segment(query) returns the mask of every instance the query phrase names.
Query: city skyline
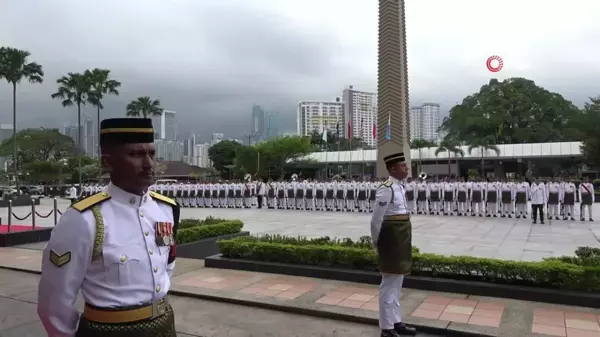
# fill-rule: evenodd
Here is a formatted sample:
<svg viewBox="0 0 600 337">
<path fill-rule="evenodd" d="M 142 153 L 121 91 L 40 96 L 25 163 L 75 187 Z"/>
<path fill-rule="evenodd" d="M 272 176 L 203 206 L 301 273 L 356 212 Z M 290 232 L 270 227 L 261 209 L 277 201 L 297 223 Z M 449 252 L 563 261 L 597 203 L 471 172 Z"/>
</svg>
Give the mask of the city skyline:
<svg viewBox="0 0 600 337">
<path fill-rule="evenodd" d="M 322 3 L 311 0 L 279 2 L 258 0 L 253 5 L 225 0 L 215 5 L 186 0 L 171 4 L 129 1 L 127 6 L 111 3 L 30 0 L 27 5 L 14 1 L 7 2 L 0 16 L 0 34 L 3 44 L 31 51 L 31 60 L 44 65 L 44 84 L 21 83 L 18 90 L 19 128 L 41 125 L 58 128 L 76 119 L 76 109 L 62 107 L 48 95 L 56 90 L 55 80 L 64 74 L 99 67 L 111 69 L 111 76 L 123 83 L 119 96 L 105 98 L 102 118 L 123 116 L 127 102 L 144 94 L 160 99 L 163 106 L 178 112 L 181 128 L 178 132 L 208 134 L 227 121 L 229 133 L 240 136 L 249 132 L 248 109 L 255 102 L 268 110 L 279 112 L 277 119 L 293 131 L 296 118 L 296 103 L 303 98 L 325 102 L 343 85 L 351 83 L 367 92 L 376 92 L 377 5 L 373 2 L 358 2 L 349 7 L 339 0 Z M 548 90 L 560 93 L 581 107 L 588 97 L 599 95 L 594 79 L 600 75 L 600 66 L 594 59 L 600 27 L 592 15 L 600 9 L 600 3 L 574 2 L 559 8 L 545 7 L 541 16 L 538 0 L 525 3 L 508 0 L 502 6 L 464 1 L 449 3 L 437 0 L 407 2 L 407 34 L 411 106 L 431 99 L 441 104 L 443 113 L 458 101 L 475 92 L 491 78 L 527 77 Z M 11 121 L 11 87 L 4 83 L 0 87 L 0 121 Z M 109 14 L 116 29 L 108 30 L 83 23 L 92 21 L 98 12 Z M 499 74 L 490 74 L 485 68 L 485 59 L 496 54 L 504 58 L 504 68 Z M 513 23 L 490 36 L 488 31 L 477 27 L 486 27 L 490 19 L 509 20 Z M 22 16 L 36 18 L 31 28 L 14 30 Z M 134 29 L 129 29 L 131 15 L 144 13 Z M 164 48 L 178 50 L 180 56 L 176 65 Z M 225 19 L 235 18 L 236 24 L 223 29 L 220 24 Z M 94 107 L 84 106 L 81 113 L 96 116 Z M 47 48 L 47 42 L 60 35 L 64 41 L 53 41 L 57 48 Z M 78 11 L 76 17 L 62 15 L 66 10 Z M 90 41 L 111 41 L 111 48 Z M 555 22 L 561 22 L 570 29 L 559 28 Z M 344 8 L 344 15 L 339 15 L 339 8 Z"/>
</svg>

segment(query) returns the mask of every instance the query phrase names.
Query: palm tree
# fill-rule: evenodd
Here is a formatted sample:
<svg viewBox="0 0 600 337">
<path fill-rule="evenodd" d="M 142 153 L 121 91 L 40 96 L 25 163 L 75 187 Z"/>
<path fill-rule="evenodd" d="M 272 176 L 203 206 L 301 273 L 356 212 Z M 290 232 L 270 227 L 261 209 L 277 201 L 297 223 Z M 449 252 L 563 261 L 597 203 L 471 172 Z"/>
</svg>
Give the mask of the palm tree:
<svg viewBox="0 0 600 337">
<path fill-rule="evenodd" d="M 481 176 L 483 177 L 485 176 L 484 167 L 484 162 L 485 154 L 489 151 L 494 151 L 498 157 L 500 154 L 500 150 L 497 145 L 494 144 L 494 140 L 490 137 L 480 137 L 482 138 L 472 139 L 469 143 L 468 151 L 470 155 L 474 149 L 480 149 L 481 155 Z"/>
<path fill-rule="evenodd" d="M 411 149 L 418 149 L 419 154 L 417 171 L 421 173 L 422 157 L 422 149 L 427 148 L 438 146 L 435 142 L 423 139 L 415 139 L 411 141 Z"/>
<path fill-rule="evenodd" d="M 13 167 L 15 180 L 16 190 L 20 193 L 18 177 L 17 142 L 16 135 L 17 131 L 16 106 L 16 92 L 17 86 L 22 80 L 26 80 L 31 83 L 42 83 L 44 74 L 42 66 L 34 62 L 28 62 L 28 58 L 31 54 L 27 51 L 8 47 L 0 47 L 0 79 L 5 79 L 8 83 L 12 85 L 13 97 Z"/>
<path fill-rule="evenodd" d="M 160 101 L 157 99 L 153 100 L 147 96 L 142 96 L 144 97 L 139 97 L 128 104 L 126 108 L 126 114 L 127 116 L 148 118 L 150 116 L 159 116 L 163 113 L 163 109 L 160 106 Z"/>
<path fill-rule="evenodd" d="M 92 84 L 90 77 L 80 73 L 68 73 L 67 76 L 62 77 L 57 80 L 58 88 L 57 92 L 50 96 L 54 99 L 62 99 L 61 103 L 63 107 L 67 107 L 77 105 L 78 120 L 77 121 L 77 142 L 76 140 L 77 149 L 79 182 L 80 186 L 82 181 L 81 152 L 81 106 L 86 104 L 90 100 Z"/>
<path fill-rule="evenodd" d="M 89 103 L 97 107 L 97 144 L 99 144 L 100 134 L 100 112 L 104 107 L 101 101 L 104 97 L 104 95 L 119 95 L 119 91 L 117 90 L 121 85 L 121 83 L 115 80 L 110 79 L 110 70 L 96 68 L 91 71 L 86 69 L 84 75 L 90 78 L 91 84 L 90 96 L 88 98 Z M 100 158 L 100 148 L 98 145 L 98 158 Z"/>
<path fill-rule="evenodd" d="M 451 173 L 451 158 L 452 158 L 450 154 L 454 154 L 457 158 L 459 154 L 462 157 L 464 157 L 464 152 L 457 143 L 453 141 L 448 139 L 443 139 L 440 143 L 438 147 L 435 152 L 436 157 L 442 152 L 448 152 L 448 174 L 450 177 Z"/>
</svg>

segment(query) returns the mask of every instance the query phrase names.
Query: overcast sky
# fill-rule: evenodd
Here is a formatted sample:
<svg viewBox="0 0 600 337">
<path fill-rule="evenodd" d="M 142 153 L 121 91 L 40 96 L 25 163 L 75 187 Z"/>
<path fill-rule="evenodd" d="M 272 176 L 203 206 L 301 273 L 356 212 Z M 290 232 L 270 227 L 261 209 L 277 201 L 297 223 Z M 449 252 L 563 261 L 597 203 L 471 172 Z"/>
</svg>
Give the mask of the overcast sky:
<svg viewBox="0 0 600 337">
<path fill-rule="evenodd" d="M 46 76 L 43 85 L 22 84 L 18 90 L 19 120 L 21 126 L 62 126 L 76 121 L 76 109 L 63 109 L 58 101 L 50 100 L 57 78 L 64 74 L 96 67 L 111 69 L 113 77 L 123 83 L 120 97 L 107 98 L 105 116 L 122 116 L 127 102 L 143 94 L 160 99 L 164 108 L 178 111 L 180 131 L 207 134 L 218 131 L 234 136 L 242 135 L 250 129 L 250 116 L 252 103 L 261 104 L 267 111 L 280 111 L 280 122 L 295 131 L 295 106 L 299 100 L 326 100 L 340 96 L 342 88 L 351 84 L 358 90 L 375 91 L 377 76 L 377 0 L 25 0 L 0 0 L 0 45 L 26 49 L 32 53 L 31 60 L 43 65 Z M 497 54 L 504 59 L 504 68 L 496 77 L 501 79 L 516 76 L 525 77 L 582 105 L 588 96 L 599 96 L 600 61 L 600 21 L 596 18 L 600 10 L 600 0 L 575 0 L 568 2 L 532 0 L 477 0 L 406 0 L 410 93 L 411 105 L 420 105 L 423 101 L 440 102 L 444 112 L 465 96 L 475 92 L 492 77 L 485 67 L 486 58 Z M 0 82 L 0 123 L 12 123 L 10 86 Z M 93 108 L 86 108 L 85 113 L 95 116 Z"/>
</svg>

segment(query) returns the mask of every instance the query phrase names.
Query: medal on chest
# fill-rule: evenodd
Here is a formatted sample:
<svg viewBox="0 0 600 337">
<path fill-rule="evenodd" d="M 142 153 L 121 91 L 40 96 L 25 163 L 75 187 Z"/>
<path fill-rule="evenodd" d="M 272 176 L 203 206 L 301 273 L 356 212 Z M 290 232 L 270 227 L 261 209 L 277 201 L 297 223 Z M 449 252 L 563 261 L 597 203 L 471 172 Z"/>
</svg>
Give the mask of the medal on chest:
<svg viewBox="0 0 600 337">
<path fill-rule="evenodd" d="M 174 244 L 173 228 L 173 224 L 169 222 L 155 222 L 155 234 L 157 246 L 170 246 Z"/>
</svg>

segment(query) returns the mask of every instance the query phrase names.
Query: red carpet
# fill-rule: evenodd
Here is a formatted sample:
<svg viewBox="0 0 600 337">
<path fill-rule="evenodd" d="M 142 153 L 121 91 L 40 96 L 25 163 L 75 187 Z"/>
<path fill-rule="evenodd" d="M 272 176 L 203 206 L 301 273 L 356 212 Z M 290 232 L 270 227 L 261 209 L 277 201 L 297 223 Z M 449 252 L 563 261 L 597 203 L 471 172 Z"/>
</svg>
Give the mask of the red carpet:
<svg viewBox="0 0 600 337">
<path fill-rule="evenodd" d="M 34 228 L 30 225 L 17 225 L 13 224 L 12 226 L 11 224 L 10 231 L 12 232 L 16 232 L 29 231 L 33 229 Z M 0 224 L 0 234 L 3 234 L 8 233 L 8 225 L 4 224 Z"/>
</svg>

